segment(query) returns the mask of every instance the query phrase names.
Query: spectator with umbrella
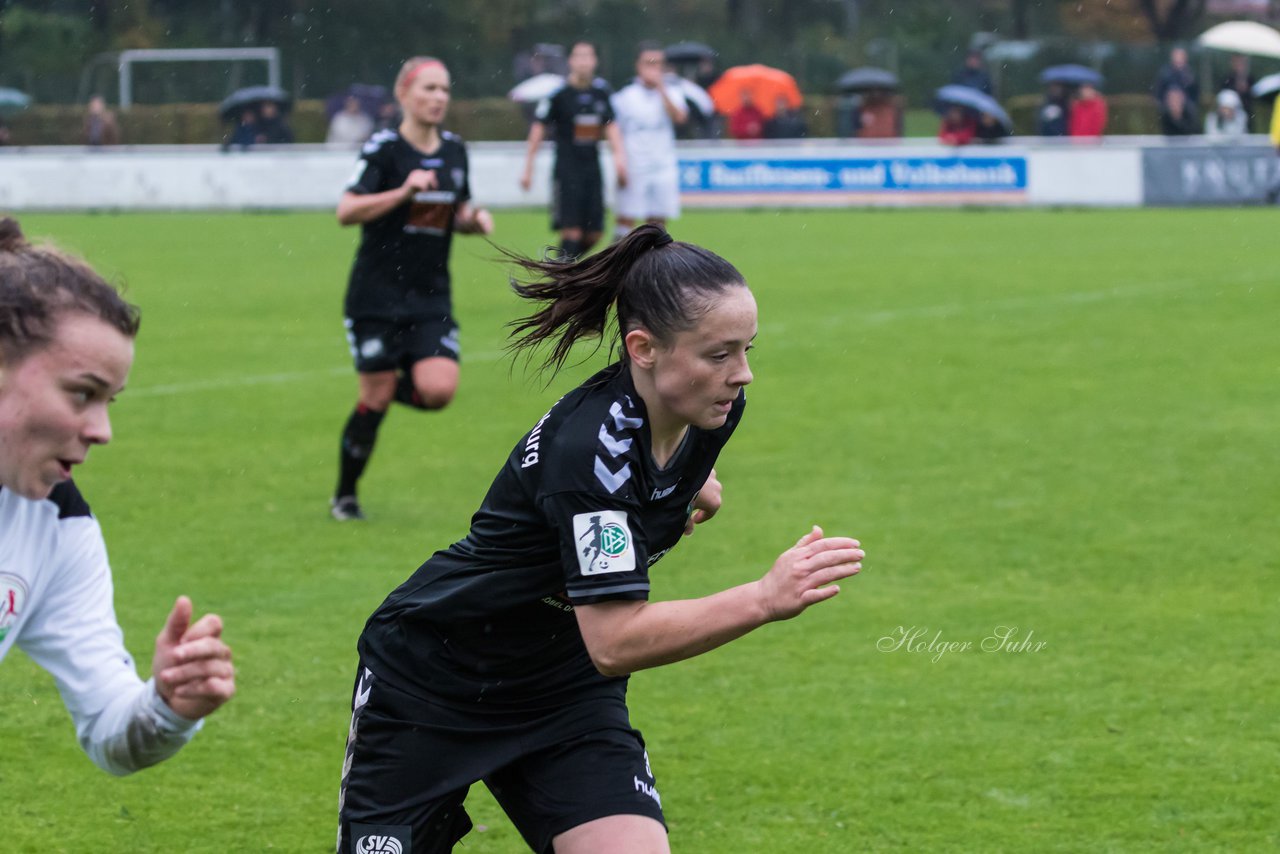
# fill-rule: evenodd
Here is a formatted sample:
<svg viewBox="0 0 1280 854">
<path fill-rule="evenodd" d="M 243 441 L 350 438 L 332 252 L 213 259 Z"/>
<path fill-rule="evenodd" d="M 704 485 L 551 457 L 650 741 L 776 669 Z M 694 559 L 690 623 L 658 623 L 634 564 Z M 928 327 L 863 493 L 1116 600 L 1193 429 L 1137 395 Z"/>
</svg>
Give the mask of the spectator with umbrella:
<svg viewBox="0 0 1280 854">
<path fill-rule="evenodd" d="M 873 67 L 851 69 L 839 78 L 836 85 L 840 95 L 837 120 L 838 135 L 862 138 L 896 138 L 902 136 L 902 115 L 901 102 L 897 93 L 900 87 L 899 79 L 890 71 Z"/>
<path fill-rule="evenodd" d="M 977 122 L 975 114 L 971 111 L 961 106 L 954 104 L 949 104 L 943 113 L 938 133 L 938 139 L 942 144 L 960 146 L 972 142 L 977 133 Z"/>
<path fill-rule="evenodd" d="M 1079 64 L 1064 64 L 1045 68 L 1039 75 L 1040 82 L 1046 86 L 1046 95 L 1038 116 L 1038 133 L 1042 136 L 1099 136 L 1105 127 L 1107 105 L 1100 92 L 1103 81 L 1102 75 L 1094 69 Z M 1080 107 L 1080 116 L 1074 117 L 1076 107 Z"/>
<path fill-rule="evenodd" d="M 787 72 L 760 64 L 753 64 L 728 68 L 709 90 L 717 111 L 728 116 L 730 135 L 737 139 L 757 139 L 763 136 L 764 122 L 773 116 L 779 103 L 784 103 L 789 109 L 798 109 L 804 101 L 794 78 Z"/>
<path fill-rule="evenodd" d="M 258 142 L 264 144 L 292 144 L 295 140 L 294 134 L 283 113 L 281 102 L 266 100 L 259 105 Z"/>
<path fill-rule="evenodd" d="M 1012 131 L 1012 121 L 1000 105 L 989 95 L 971 87 L 952 84 L 940 88 L 935 92 L 934 109 L 943 116 L 938 135 L 939 140 L 945 144 L 962 145 L 969 143 L 979 134 L 980 117 L 987 116 L 987 120 L 981 123 L 981 138 L 990 141 L 1006 136 Z"/>
<path fill-rule="evenodd" d="M 677 139 L 703 139 L 718 136 L 714 106 L 706 88 L 719 77 L 715 69 L 716 50 L 707 45 L 693 40 L 671 44 L 662 50 L 669 69 L 665 77 L 667 89 L 679 90 L 684 96 L 688 110 L 686 121 L 676 127 Z"/>
<path fill-rule="evenodd" d="M 1252 88 L 1257 81 L 1250 71 L 1249 59 L 1246 55 L 1237 53 L 1230 56 L 1230 70 L 1220 83 L 1219 91 L 1233 91 L 1240 102 L 1240 108 L 1245 118 L 1245 133 L 1249 132 L 1253 124 L 1254 106 L 1253 101 Z"/>
<path fill-rule="evenodd" d="M 244 151 L 256 143 L 268 142 L 268 130 L 273 140 L 281 136 L 278 119 L 282 108 L 286 110 L 291 101 L 289 94 L 277 86 L 253 86 L 236 90 L 220 104 L 219 112 L 222 119 L 236 121 L 236 127 L 222 145 L 224 151 L 234 147 Z M 266 104 L 272 104 L 275 118 L 271 127 L 264 129 L 260 112 Z M 291 130 L 289 135 L 292 142 Z"/>
</svg>

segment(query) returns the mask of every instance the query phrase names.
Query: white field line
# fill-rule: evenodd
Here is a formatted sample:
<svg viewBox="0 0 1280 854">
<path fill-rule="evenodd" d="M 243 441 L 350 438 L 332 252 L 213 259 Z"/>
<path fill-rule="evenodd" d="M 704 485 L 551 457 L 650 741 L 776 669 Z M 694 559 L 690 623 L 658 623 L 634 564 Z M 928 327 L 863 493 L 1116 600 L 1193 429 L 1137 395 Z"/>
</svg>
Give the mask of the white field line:
<svg viewBox="0 0 1280 854">
<path fill-rule="evenodd" d="M 997 300 L 956 302 L 938 305 L 862 312 L 855 309 L 842 313 L 830 313 L 822 318 L 807 324 L 805 328 L 881 324 L 907 319 L 949 317 L 959 315 L 982 315 L 987 313 L 1038 308 L 1059 305 L 1082 305 L 1113 299 L 1162 295 L 1192 288 L 1201 283 L 1189 280 L 1107 288 L 1101 290 L 1072 292 L 1049 295 L 1018 297 Z M 785 332 L 788 324 L 766 324 L 761 324 L 761 330 L 770 333 Z"/>
</svg>

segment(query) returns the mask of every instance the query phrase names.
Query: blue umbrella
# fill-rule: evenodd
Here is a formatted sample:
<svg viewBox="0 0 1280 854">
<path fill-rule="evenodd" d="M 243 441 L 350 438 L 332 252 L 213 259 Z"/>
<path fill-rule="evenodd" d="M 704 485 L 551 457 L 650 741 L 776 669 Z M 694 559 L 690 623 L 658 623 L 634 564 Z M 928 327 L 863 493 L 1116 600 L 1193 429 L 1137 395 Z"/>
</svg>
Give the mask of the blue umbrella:
<svg viewBox="0 0 1280 854">
<path fill-rule="evenodd" d="M 377 117 L 382 107 L 392 99 L 386 87 L 380 85 L 355 83 L 329 96 L 324 103 L 327 116 L 331 119 L 337 113 L 342 110 L 348 97 L 354 97 L 360 102 L 361 110 L 371 117 Z"/>
<path fill-rule="evenodd" d="M 935 110 L 940 113 L 945 112 L 947 107 L 953 105 L 971 109 L 979 113 L 990 115 L 999 121 L 1006 129 L 1011 131 L 1013 126 L 1011 119 L 1002 107 L 992 97 L 977 89 L 967 86 L 952 84 L 939 88 L 935 94 Z"/>
<path fill-rule="evenodd" d="M 1039 74 L 1039 79 L 1042 84 L 1057 83 L 1072 85 L 1078 85 L 1087 84 L 1094 87 L 1101 87 L 1104 79 L 1102 75 L 1094 69 L 1079 64 L 1065 64 L 1046 68 Z"/>
</svg>

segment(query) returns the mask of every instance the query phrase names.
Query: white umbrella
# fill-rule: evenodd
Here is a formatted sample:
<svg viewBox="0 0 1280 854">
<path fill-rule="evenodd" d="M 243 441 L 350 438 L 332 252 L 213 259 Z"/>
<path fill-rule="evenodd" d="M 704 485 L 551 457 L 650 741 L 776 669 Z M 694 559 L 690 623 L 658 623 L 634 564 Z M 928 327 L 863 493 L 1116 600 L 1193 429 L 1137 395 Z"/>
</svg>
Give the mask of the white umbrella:
<svg viewBox="0 0 1280 854">
<path fill-rule="evenodd" d="M 1255 83 L 1251 91 L 1254 97 L 1263 98 L 1267 98 L 1274 97 L 1280 90 L 1280 73 L 1273 73 L 1262 78 Z"/>
<path fill-rule="evenodd" d="M 675 74 L 667 73 L 664 77 L 664 82 L 667 88 L 683 95 L 686 101 L 695 107 L 705 116 L 710 116 L 714 111 L 714 105 L 711 97 L 705 89 L 694 82 Z"/>
<path fill-rule="evenodd" d="M 565 77 L 551 73 L 542 73 L 526 79 L 510 90 L 507 98 L 517 102 L 536 102 L 553 94 L 565 84 Z"/>
<path fill-rule="evenodd" d="M 1198 44 L 1203 47 L 1244 54 L 1280 58 L 1280 32 L 1260 23 L 1249 21 L 1233 21 L 1214 26 L 1202 33 L 1197 40 Z"/>
</svg>

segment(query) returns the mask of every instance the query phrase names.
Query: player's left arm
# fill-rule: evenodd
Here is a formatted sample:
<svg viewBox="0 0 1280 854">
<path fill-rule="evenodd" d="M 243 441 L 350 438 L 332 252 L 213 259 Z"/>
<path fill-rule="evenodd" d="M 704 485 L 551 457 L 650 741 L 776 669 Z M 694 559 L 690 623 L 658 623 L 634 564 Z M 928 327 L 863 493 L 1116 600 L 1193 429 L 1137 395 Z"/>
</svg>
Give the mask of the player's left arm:
<svg viewBox="0 0 1280 854">
<path fill-rule="evenodd" d="M 627 186 L 628 174 L 627 161 L 621 132 L 616 122 L 610 121 L 605 127 L 606 138 L 610 146 L 614 163 L 618 186 L 623 187 Z"/>
<path fill-rule="evenodd" d="M 710 473 L 707 480 L 696 496 L 692 503 L 693 511 L 686 523 L 684 534 L 688 535 L 693 533 L 695 525 L 701 524 L 711 519 L 721 509 L 723 487 L 716 475 L 714 467 Z"/>
<path fill-rule="evenodd" d="M 493 233 L 494 225 L 492 217 L 488 210 L 471 204 L 469 155 L 464 147 L 461 152 L 462 185 L 458 188 L 459 201 L 455 211 L 454 228 L 458 233 L 487 235 Z"/>
<path fill-rule="evenodd" d="M 493 232 L 494 226 L 492 215 L 486 208 L 473 206 L 468 202 L 464 202 L 458 207 L 455 222 L 455 230 L 462 234 L 471 234 L 488 235 Z"/>
</svg>

